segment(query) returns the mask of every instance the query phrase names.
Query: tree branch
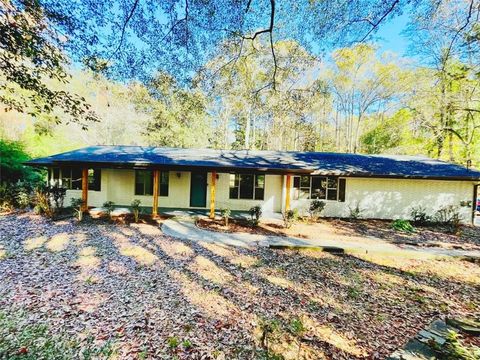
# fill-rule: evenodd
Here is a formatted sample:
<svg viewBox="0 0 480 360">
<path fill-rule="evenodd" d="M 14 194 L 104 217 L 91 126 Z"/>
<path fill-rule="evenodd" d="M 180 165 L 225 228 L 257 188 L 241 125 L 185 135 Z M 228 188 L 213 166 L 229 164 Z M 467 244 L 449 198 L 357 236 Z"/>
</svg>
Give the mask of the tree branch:
<svg viewBox="0 0 480 360">
<path fill-rule="evenodd" d="M 399 3 L 399 0 L 395 0 L 387 11 L 381 16 L 379 20 L 378 20 L 374 23 L 367 19 L 364 19 L 364 21 L 367 21 L 373 26 L 361 40 L 360 42 L 364 42 L 370 35 L 373 31 L 375 31 L 382 21 L 391 13 L 392 13 L 395 8 Z"/>
<path fill-rule="evenodd" d="M 126 18 L 121 31 L 121 35 L 119 43 L 117 47 L 108 59 L 109 62 L 112 58 L 120 49 L 124 40 L 126 30 L 127 26 L 135 11 L 138 5 L 139 1 L 140 0 L 135 0 L 133 5 L 129 13 Z"/>
</svg>

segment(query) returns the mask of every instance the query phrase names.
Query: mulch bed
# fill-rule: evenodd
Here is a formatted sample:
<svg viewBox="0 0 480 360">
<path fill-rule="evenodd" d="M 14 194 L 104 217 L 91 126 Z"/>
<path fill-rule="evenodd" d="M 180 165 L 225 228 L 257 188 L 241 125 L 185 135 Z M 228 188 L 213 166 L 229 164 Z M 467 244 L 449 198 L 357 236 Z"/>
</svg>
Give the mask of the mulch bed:
<svg viewBox="0 0 480 360">
<path fill-rule="evenodd" d="M 92 221 L 79 223 L 71 219 L 55 222 L 30 214 L 0 216 L 0 316 L 22 317 L 22 324 L 41 324 L 47 326 L 49 335 L 79 341 L 86 346 L 91 338 L 99 347 L 109 342 L 119 359 L 264 359 L 266 348 L 262 341 L 262 328 L 274 329 L 268 335 L 268 348 L 271 353 L 281 354 L 287 359 L 382 359 L 401 346 L 435 317 L 452 316 L 479 316 L 480 302 L 477 283 L 463 282 L 447 275 L 441 277 L 415 272 L 415 261 L 410 268 L 401 269 L 378 264 L 348 255 L 341 257 L 320 252 L 240 248 L 178 240 L 163 235 L 158 225 L 142 224 L 126 225 Z M 452 266 L 466 274 L 476 274 L 479 265 L 452 260 Z M 299 336 L 294 331 L 300 321 L 306 330 Z M 429 268 L 436 268 L 437 260 L 431 260 Z M 302 349 L 298 358 L 298 343 Z"/>
<path fill-rule="evenodd" d="M 279 236 L 287 236 L 280 231 L 274 231 L 264 228 L 262 223 L 254 227 L 250 225 L 247 220 L 239 219 L 230 219 L 227 227 L 223 219 L 217 219 L 201 218 L 196 220 L 196 225 L 200 228 L 209 230 L 214 231 L 226 233 L 233 233 L 240 232 L 254 234 L 266 235 Z"/>
</svg>

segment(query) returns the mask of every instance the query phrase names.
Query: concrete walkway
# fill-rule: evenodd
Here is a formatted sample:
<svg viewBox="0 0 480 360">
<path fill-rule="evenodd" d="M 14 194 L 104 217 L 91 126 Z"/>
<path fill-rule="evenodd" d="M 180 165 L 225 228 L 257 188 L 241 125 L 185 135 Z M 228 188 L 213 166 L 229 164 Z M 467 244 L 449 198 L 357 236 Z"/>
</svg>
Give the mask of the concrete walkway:
<svg viewBox="0 0 480 360">
<path fill-rule="evenodd" d="M 266 246 L 273 245 L 302 246 L 315 246 L 322 247 L 329 246 L 340 247 L 351 253 L 359 252 L 402 253 L 407 256 L 409 252 L 413 256 L 423 255 L 430 256 L 463 256 L 476 257 L 480 258 L 480 251 L 472 251 L 426 247 L 419 247 L 408 245 L 397 246 L 381 239 L 370 237 L 366 237 L 366 242 L 362 243 L 358 241 L 318 239 L 304 239 L 293 237 L 274 236 L 243 233 L 225 233 L 206 230 L 198 228 L 193 218 L 175 218 L 166 220 L 162 223 L 162 230 L 164 234 L 173 237 L 193 241 L 215 243 L 244 247 Z"/>
</svg>

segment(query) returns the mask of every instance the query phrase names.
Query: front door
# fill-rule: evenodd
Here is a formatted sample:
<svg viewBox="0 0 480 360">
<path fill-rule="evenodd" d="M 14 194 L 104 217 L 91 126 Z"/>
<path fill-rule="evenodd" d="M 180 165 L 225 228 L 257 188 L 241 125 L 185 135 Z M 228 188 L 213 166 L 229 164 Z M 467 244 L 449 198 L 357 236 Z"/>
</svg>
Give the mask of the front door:
<svg viewBox="0 0 480 360">
<path fill-rule="evenodd" d="M 202 208 L 206 207 L 207 180 L 207 172 L 192 172 L 191 175 L 190 201 L 190 207 L 202 207 Z"/>
</svg>

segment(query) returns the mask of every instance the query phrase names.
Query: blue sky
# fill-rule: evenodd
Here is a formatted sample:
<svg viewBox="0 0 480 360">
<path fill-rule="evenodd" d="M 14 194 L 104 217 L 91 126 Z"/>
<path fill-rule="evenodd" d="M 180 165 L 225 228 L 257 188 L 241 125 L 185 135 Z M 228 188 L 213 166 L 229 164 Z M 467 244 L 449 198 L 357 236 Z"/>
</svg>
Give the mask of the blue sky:
<svg viewBox="0 0 480 360">
<path fill-rule="evenodd" d="M 409 56 L 408 51 L 408 39 L 400 33 L 407 27 L 408 21 L 408 15 L 402 15 L 397 17 L 396 17 L 383 25 L 375 36 L 379 39 L 375 42 L 380 46 L 380 51 L 392 51 L 396 53 L 400 56 Z"/>
</svg>

